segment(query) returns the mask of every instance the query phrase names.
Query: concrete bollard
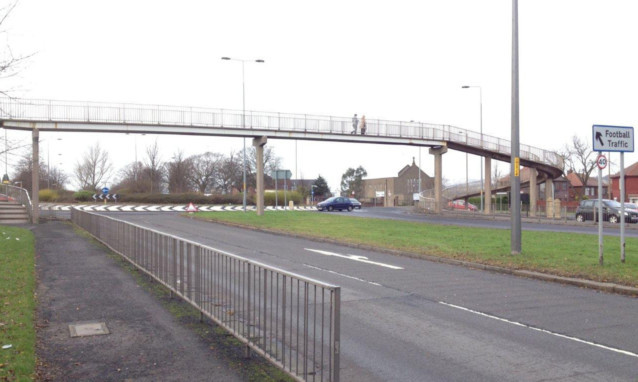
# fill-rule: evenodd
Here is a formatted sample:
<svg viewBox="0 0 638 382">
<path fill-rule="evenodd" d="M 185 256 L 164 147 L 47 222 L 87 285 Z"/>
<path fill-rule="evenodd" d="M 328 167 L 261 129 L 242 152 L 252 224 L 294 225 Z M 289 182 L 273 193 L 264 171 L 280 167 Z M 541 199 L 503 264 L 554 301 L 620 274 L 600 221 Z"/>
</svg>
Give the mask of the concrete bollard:
<svg viewBox="0 0 638 382">
<path fill-rule="evenodd" d="M 290 210 L 294 210 L 294 203 L 291 199 L 291 201 L 289 201 L 289 208 Z"/>
</svg>

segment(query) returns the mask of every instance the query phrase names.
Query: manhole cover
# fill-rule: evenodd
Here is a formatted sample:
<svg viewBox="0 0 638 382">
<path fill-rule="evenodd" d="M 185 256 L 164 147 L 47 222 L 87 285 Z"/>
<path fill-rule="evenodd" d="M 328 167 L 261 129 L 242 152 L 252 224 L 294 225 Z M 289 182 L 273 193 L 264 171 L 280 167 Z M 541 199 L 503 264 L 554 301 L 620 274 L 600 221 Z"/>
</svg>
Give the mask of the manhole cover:
<svg viewBox="0 0 638 382">
<path fill-rule="evenodd" d="M 73 324 L 69 325 L 69 328 L 71 337 L 79 337 L 109 334 L 109 331 L 104 322 L 92 322 L 88 323 L 83 323 Z"/>
</svg>

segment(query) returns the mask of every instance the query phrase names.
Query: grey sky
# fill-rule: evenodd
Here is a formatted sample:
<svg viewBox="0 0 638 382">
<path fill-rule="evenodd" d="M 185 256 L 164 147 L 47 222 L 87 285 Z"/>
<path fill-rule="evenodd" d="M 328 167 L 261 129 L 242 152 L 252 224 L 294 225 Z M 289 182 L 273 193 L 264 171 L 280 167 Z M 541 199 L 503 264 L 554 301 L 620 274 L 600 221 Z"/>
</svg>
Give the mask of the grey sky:
<svg viewBox="0 0 638 382">
<path fill-rule="evenodd" d="M 479 130 L 479 95 L 476 89 L 461 89 L 462 84 L 483 86 L 483 133 L 510 139 L 511 0 L 392 1 L 325 1 L 318 3 L 291 1 L 113 1 L 107 2 L 22 0 L 6 25 L 8 42 L 15 54 L 37 53 L 12 83 L 19 97 L 200 106 L 241 109 L 241 64 L 219 60 L 222 56 L 265 59 L 265 64 L 246 64 L 246 109 L 351 117 L 354 112 L 372 119 L 412 120 L 447 124 L 469 129 Z M 560 149 L 575 133 L 590 142 L 592 124 L 635 126 L 638 120 L 638 54 L 636 50 L 638 2 L 628 0 L 519 0 L 521 143 L 549 149 Z M 347 167 L 365 166 L 370 177 L 393 176 L 420 153 L 417 148 L 403 147 L 309 142 L 298 142 L 297 169 L 300 177 L 315 178 L 320 172 L 334 190 Z M 133 136 L 43 133 L 42 138 L 62 136 L 63 141 L 51 140 L 51 159 L 69 172 L 85 146 L 100 138 L 119 168 L 134 158 Z M 165 161 L 179 148 L 190 154 L 211 150 L 225 153 L 241 149 L 241 139 L 202 138 L 162 136 L 158 139 Z M 444 156 L 444 177 L 453 181 L 465 181 L 465 154 L 452 152 Z M 270 141 L 286 167 L 295 172 L 294 141 Z M 433 174 L 433 159 L 424 148 L 421 153 L 424 171 Z M 478 157 L 470 156 L 470 179 L 479 178 Z M 154 138 L 145 135 L 138 138 L 138 157 Z M 10 137 L 28 139 L 28 133 L 10 131 Z M 626 165 L 638 161 L 638 154 L 626 154 Z M 509 171 L 509 164 L 498 162 L 500 172 Z"/>
</svg>

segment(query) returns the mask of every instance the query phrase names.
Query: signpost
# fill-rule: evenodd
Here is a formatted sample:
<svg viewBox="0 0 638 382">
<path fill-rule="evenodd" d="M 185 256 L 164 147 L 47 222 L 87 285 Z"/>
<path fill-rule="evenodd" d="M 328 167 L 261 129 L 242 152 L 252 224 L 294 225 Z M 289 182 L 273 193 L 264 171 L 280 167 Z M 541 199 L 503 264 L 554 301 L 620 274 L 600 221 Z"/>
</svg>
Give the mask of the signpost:
<svg viewBox="0 0 638 382">
<path fill-rule="evenodd" d="M 108 187 L 104 187 L 103 189 L 102 187 L 102 194 L 104 194 L 99 197 L 102 199 L 104 199 L 104 204 L 108 203 L 107 202 L 108 197 L 109 189 Z"/>
<path fill-rule="evenodd" d="M 599 169 L 598 174 L 598 230 L 599 236 L 598 240 L 599 248 L 599 265 L 603 266 L 603 222 L 604 218 L 602 202 L 602 173 L 604 169 L 607 165 L 607 159 L 603 154 L 599 154 L 596 160 L 596 163 Z"/>
<path fill-rule="evenodd" d="M 597 165 L 599 169 L 599 174 L 598 178 L 599 186 L 599 195 L 598 199 L 599 207 L 599 264 L 603 266 L 602 239 L 602 202 L 602 171 L 607 165 L 607 158 L 602 153 L 603 151 L 614 152 L 620 152 L 620 175 L 619 182 L 621 210 L 620 223 L 620 232 L 621 262 L 625 263 L 625 206 L 624 157 L 624 152 L 634 152 L 634 127 L 599 125 L 592 125 L 592 131 L 593 151 L 597 151 L 600 154 L 597 159 Z"/>
<path fill-rule="evenodd" d="M 280 179 L 284 179 L 284 195 L 285 199 L 284 206 L 284 210 L 287 203 L 286 186 L 286 180 L 291 178 L 292 172 L 289 170 L 275 170 L 272 172 L 272 176 L 275 180 L 276 194 L 275 192 L 276 205 L 275 207 L 279 206 L 278 205 L 278 182 L 276 182 Z"/>
</svg>

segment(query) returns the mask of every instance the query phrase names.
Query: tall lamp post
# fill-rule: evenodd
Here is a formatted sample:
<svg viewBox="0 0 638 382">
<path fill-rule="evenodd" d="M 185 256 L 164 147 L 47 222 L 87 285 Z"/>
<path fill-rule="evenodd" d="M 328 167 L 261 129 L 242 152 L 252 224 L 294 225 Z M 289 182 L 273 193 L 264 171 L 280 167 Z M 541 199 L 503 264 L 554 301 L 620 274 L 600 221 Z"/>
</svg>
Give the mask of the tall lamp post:
<svg viewBox="0 0 638 382">
<path fill-rule="evenodd" d="M 227 57 L 223 57 L 220 59 L 225 60 L 236 61 L 241 62 L 242 66 L 242 125 L 242 129 L 245 129 L 245 70 L 245 63 L 247 62 L 264 63 L 265 61 L 261 59 L 252 60 L 240 59 Z M 246 148 L 246 139 L 244 136 L 243 141 L 243 211 L 246 212 Z"/>
<path fill-rule="evenodd" d="M 483 123 L 482 114 L 482 90 L 481 86 L 471 86 L 465 85 L 461 87 L 464 89 L 475 88 L 479 88 L 480 102 L 480 145 L 483 149 L 483 144 L 482 121 Z M 484 210 L 483 193 L 484 189 L 483 178 L 483 160 L 481 157 L 480 166 L 480 178 L 481 182 L 480 197 L 480 209 L 482 213 Z"/>
<path fill-rule="evenodd" d="M 510 199 L 511 211 L 511 254 L 516 255 L 521 253 L 521 222 L 520 199 L 520 147 L 519 136 L 520 132 L 519 119 L 519 68 L 518 23 L 518 0 L 512 0 L 512 68 L 511 101 L 511 155 L 510 178 L 511 200 Z"/>
</svg>

